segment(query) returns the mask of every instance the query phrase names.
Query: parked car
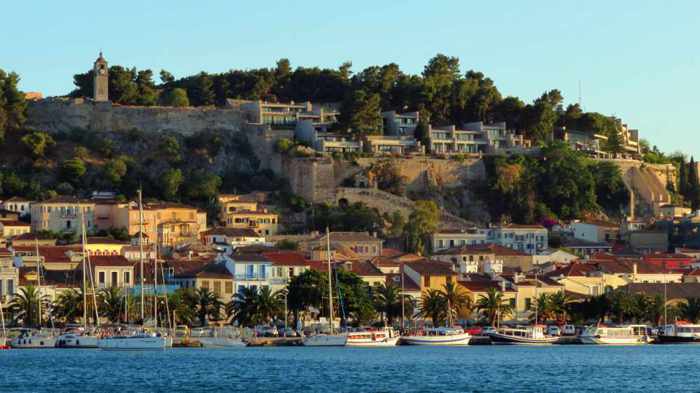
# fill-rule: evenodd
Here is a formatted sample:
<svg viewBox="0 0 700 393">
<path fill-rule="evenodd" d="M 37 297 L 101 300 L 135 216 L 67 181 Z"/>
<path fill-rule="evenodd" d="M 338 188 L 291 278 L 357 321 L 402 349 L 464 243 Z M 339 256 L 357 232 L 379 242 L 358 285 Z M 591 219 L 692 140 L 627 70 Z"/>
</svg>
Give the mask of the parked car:
<svg viewBox="0 0 700 393">
<path fill-rule="evenodd" d="M 560 336 L 561 334 L 561 328 L 560 330 L 559 326 L 553 325 L 549 325 L 547 329 L 547 334 L 550 336 Z"/>
<path fill-rule="evenodd" d="M 261 337 L 278 337 L 279 333 L 277 328 L 273 326 L 256 326 L 255 330 L 256 336 Z"/>
<path fill-rule="evenodd" d="M 569 336 L 577 335 L 576 334 L 576 329 L 575 325 L 569 324 L 565 324 L 562 328 L 562 335 Z"/>
<path fill-rule="evenodd" d="M 484 328 L 483 326 L 481 333 L 482 335 L 486 335 L 491 333 L 495 333 L 497 332 L 495 328 L 491 326 L 485 326 Z"/>
<path fill-rule="evenodd" d="M 471 326 L 473 327 L 466 328 L 463 330 L 467 333 L 468 333 L 473 336 L 478 336 L 482 335 L 483 331 L 483 328 L 478 326 Z"/>
</svg>

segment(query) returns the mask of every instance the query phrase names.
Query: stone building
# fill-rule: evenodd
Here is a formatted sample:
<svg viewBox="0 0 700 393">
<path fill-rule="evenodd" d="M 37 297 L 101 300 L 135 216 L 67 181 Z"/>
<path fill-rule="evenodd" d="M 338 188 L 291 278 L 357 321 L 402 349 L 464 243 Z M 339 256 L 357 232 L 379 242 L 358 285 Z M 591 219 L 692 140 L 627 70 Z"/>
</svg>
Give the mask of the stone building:
<svg viewBox="0 0 700 393">
<path fill-rule="evenodd" d="M 104 102 L 109 101 L 108 92 L 108 66 L 107 62 L 104 58 L 102 52 L 100 52 L 99 56 L 94 63 L 93 68 L 93 99 L 97 102 Z"/>
</svg>

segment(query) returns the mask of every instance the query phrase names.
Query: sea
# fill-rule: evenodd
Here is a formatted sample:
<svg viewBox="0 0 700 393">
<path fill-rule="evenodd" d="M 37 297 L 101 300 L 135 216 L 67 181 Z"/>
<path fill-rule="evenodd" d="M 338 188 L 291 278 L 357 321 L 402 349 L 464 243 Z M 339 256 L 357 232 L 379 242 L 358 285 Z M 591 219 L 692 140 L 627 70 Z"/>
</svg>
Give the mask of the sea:
<svg viewBox="0 0 700 393">
<path fill-rule="evenodd" d="M 171 349 L 159 352 L 106 352 L 98 350 L 54 349 L 36 349 L 0 351 L 0 392 L 93 392 L 97 393 L 156 392 L 327 392 L 663 392 L 700 392 L 700 345 L 651 345 L 627 347 L 568 345 L 564 346 L 489 346 L 443 347 L 347 348 L 272 347 L 227 349 Z"/>
</svg>

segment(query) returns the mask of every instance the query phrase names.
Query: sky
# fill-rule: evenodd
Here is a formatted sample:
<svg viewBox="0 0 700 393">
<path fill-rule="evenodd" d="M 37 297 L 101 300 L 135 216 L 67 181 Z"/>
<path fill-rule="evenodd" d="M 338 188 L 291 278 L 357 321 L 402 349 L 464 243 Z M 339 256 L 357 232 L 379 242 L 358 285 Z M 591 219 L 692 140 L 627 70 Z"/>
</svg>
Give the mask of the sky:
<svg viewBox="0 0 700 393">
<path fill-rule="evenodd" d="M 177 78 L 203 71 L 212 72 L 274 66 L 277 59 L 288 58 L 293 66 L 336 67 L 349 59 L 356 73 L 370 65 L 397 63 L 405 73 L 420 73 L 429 59 L 438 53 L 459 57 L 462 71 L 477 70 L 492 78 L 503 95 L 516 95 L 528 103 L 549 89 L 560 89 L 567 103 L 578 103 L 580 90 L 583 109 L 617 116 L 663 151 L 700 155 L 700 146 L 695 119 L 700 102 L 695 94 L 700 90 L 700 2 L 691 0 L 638 1 L 550 1 L 544 0 L 482 1 L 375 1 L 260 1 L 133 1 L 105 2 L 33 0 L 5 2 L 0 25 L 0 69 L 20 73 L 22 90 L 42 92 L 46 96 L 67 94 L 73 88 L 72 75 L 89 70 L 101 49 L 110 64 L 171 71 Z"/>
</svg>

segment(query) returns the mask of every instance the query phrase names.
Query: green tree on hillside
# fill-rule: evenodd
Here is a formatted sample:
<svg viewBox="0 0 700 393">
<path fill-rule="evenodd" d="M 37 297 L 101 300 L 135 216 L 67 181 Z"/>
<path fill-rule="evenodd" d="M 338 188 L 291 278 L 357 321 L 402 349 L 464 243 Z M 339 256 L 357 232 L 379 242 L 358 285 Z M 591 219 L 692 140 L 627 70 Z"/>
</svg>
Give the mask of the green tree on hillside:
<svg viewBox="0 0 700 393">
<path fill-rule="evenodd" d="M 26 119 L 26 108 L 27 104 L 25 100 L 24 93 L 19 90 L 18 85 L 20 79 L 19 75 L 13 72 L 7 73 L 0 68 L 0 144 L 4 139 L 5 133 L 8 131 L 20 130 Z"/>
<path fill-rule="evenodd" d="M 44 156 L 48 147 L 55 145 L 55 141 L 48 133 L 41 131 L 32 131 L 21 138 L 22 144 L 27 148 L 31 155 L 35 158 L 39 158 Z"/>
<path fill-rule="evenodd" d="M 428 235 L 436 231 L 440 216 L 440 212 L 438 207 L 434 201 L 416 201 L 414 209 L 410 215 L 407 222 L 404 226 L 404 246 L 408 252 L 427 253 Z"/>
<path fill-rule="evenodd" d="M 380 98 L 378 94 L 369 94 L 363 90 L 357 90 L 351 94 L 344 100 L 341 111 L 340 120 L 342 126 L 353 134 L 360 136 L 374 134 L 380 134 L 382 130 L 382 124 Z"/>
<path fill-rule="evenodd" d="M 173 88 L 165 92 L 162 97 L 162 105 L 166 106 L 179 107 L 185 107 L 190 106 L 190 102 L 186 90 L 182 88 Z"/>
</svg>

